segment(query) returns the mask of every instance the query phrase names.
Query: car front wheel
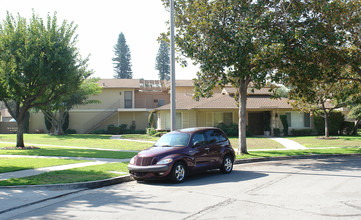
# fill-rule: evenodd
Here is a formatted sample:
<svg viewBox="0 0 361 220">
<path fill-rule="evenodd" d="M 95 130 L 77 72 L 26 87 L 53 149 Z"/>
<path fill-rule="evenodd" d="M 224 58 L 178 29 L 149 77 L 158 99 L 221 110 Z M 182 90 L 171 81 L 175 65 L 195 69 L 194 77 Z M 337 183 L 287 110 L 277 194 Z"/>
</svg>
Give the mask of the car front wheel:
<svg viewBox="0 0 361 220">
<path fill-rule="evenodd" d="M 171 178 L 172 182 L 176 183 L 180 183 L 183 182 L 186 176 L 186 169 L 185 165 L 181 162 L 176 162 L 173 166 L 171 173 Z"/>
<path fill-rule="evenodd" d="M 230 173 L 232 171 L 233 167 L 233 161 L 231 156 L 230 155 L 226 155 L 224 158 L 220 169 L 221 173 Z"/>
</svg>

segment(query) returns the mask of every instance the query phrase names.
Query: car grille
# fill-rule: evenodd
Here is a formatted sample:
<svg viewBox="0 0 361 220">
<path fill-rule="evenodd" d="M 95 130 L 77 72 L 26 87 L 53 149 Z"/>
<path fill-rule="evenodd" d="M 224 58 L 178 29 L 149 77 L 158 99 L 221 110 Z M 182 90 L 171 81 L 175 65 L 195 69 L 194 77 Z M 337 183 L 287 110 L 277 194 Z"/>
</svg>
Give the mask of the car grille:
<svg viewBox="0 0 361 220">
<path fill-rule="evenodd" d="M 152 164 L 153 157 L 137 157 L 135 163 L 138 166 L 147 166 Z"/>
</svg>

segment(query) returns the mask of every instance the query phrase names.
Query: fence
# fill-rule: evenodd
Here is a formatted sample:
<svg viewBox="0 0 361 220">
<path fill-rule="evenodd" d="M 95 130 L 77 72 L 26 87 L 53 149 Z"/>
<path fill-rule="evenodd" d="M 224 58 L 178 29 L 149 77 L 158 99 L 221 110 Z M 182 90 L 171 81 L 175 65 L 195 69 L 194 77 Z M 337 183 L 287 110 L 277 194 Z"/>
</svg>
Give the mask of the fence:
<svg viewBox="0 0 361 220">
<path fill-rule="evenodd" d="M 17 123 L 15 122 L 0 122 L 0 134 L 13 134 L 17 132 Z"/>
</svg>

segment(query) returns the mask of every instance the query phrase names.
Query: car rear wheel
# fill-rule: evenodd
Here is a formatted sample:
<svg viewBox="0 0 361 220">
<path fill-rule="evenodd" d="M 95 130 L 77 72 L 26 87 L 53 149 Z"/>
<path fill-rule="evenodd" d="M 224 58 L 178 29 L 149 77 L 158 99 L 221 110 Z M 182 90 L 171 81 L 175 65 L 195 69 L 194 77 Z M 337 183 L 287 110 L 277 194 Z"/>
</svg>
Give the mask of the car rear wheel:
<svg viewBox="0 0 361 220">
<path fill-rule="evenodd" d="M 220 169 L 221 173 L 225 173 L 223 174 L 230 173 L 232 171 L 233 167 L 233 161 L 231 156 L 229 155 L 225 155 L 225 158 L 224 156 L 223 161 Z"/>
<path fill-rule="evenodd" d="M 180 183 L 183 182 L 186 176 L 186 171 L 187 173 L 184 163 L 180 162 L 176 162 L 173 166 L 172 170 L 170 175 L 172 182 L 176 183 Z"/>
</svg>

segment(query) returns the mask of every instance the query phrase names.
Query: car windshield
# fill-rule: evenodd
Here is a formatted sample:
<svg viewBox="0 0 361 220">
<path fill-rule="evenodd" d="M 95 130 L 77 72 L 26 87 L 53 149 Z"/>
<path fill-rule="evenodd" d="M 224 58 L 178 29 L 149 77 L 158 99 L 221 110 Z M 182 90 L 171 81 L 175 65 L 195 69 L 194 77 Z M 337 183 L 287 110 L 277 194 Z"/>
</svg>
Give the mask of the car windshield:
<svg viewBox="0 0 361 220">
<path fill-rule="evenodd" d="M 155 146 L 162 147 L 168 147 L 181 146 L 185 146 L 188 144 L 190 137 L 190 135 L 185 133 L 170 133 L 163 135 L 155 144 Z"/>
</svg>

